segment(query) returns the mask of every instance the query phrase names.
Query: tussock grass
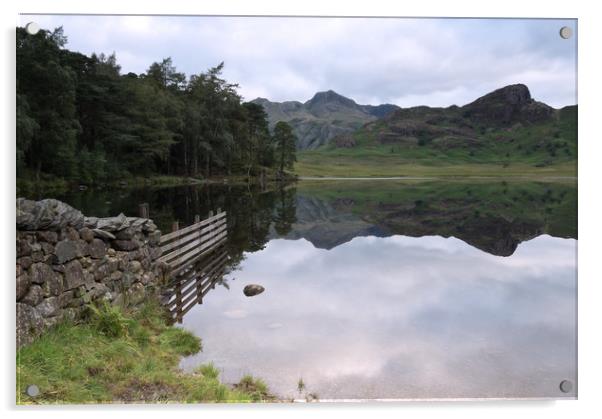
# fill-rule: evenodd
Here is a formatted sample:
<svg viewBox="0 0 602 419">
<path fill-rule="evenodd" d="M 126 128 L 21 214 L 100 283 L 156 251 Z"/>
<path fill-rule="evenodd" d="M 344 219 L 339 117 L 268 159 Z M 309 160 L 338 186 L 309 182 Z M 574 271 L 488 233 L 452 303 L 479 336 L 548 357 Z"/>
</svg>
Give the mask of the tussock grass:
<svg viewBox="0 0 602 419">
<path fill-rule="evenodd" d="M 244 402 L 268 400 L 267 386 L 262 381 L 253 379 L 233 389 L 220 382 L 218 369 L 212 364 L 203 365 L 194 374 L 186 374 L 177 369 L 180 357 L 201 351 L 201 340 L 185 330 L 168 325 L 164 309 L 156 303 L 150 302 L 134 313 L 106 305 L 90 309 L 87 320 L 79 323 L 66 322 L 57 325 L 31 344 L 20 349 L 17 353 L 17 404 L 68 404 L 134 402 L 190 403 L 201 402 Z M 36 384 L 40 390 L 40 396 L 31 398 L 24 393 L 28 384 Z"/>
</svg>

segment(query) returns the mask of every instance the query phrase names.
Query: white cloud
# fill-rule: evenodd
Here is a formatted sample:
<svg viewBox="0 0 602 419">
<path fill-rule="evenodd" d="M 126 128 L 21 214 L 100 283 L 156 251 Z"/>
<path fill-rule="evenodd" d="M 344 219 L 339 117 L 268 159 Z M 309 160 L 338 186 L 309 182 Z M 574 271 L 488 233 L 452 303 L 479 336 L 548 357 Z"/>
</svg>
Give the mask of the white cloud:
<svg viewBox="0 0 602 419">
<path fill-rule="evenodd" d="M 144 72 L 152 62 L 170 56 L 179 69 L 189 74 L 202 72 L 222 61 L 226 63 L 224 75 L 232 82 L 240 83 L 240 93 L 248 100 L 261 96 L 274 100 L 308 100 L 318 90 L 332 89 L 363 103 L 375 104 L 388 102 L 406 106 L 420 105 L 443 106 L 467 103 L 488 92 L 509 83 L 522 82 L 530 86 L 534 98 L 558 107 L 575 103 L 575 44 L 558 37 L 558 27 L 575 23 L 571 21 L 537 20 L 377 19 L 196 17 L 22 16 L 23 23 L 35 18 L 45 29 L 63 25 L 69 40 L 68 47 L 86 53 L 115 51 L 124 71 Z"/>
</svg>

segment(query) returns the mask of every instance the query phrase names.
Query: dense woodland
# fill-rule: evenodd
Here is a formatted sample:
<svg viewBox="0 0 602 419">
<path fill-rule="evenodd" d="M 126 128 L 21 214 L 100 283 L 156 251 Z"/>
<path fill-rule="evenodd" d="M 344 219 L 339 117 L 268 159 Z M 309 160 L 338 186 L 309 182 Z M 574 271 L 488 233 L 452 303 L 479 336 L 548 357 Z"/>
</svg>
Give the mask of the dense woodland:
<svg viewBox="0 0 602 419">
<path fill-rule="evenodd" d="M 287 123 L 281 123 L 270 134 L 266 115 L 261 105 L 243 102 L 237 91 L 238 85 L 230 83 L 221 77 L 223 62 L 203 73 L 188 76 L 177 71 L 170 57 L 151 64 L 144 74 L 122 73 L 114 55 L 94 54 L 90 57 L 64 48 L 68 41 L 61 28 L 30 35 L 22 28 L 17 28 L 17 177 L 37 180 L 44 175 L 85 183 L 99 183 L 136 176 L 172 175 L 207 178 L 214 176 L 244 175 L 250 177 L 265 174 L 283 177 L 286 170 L 290 170 L 295 160 L 295 138 Z"/>
</svg>

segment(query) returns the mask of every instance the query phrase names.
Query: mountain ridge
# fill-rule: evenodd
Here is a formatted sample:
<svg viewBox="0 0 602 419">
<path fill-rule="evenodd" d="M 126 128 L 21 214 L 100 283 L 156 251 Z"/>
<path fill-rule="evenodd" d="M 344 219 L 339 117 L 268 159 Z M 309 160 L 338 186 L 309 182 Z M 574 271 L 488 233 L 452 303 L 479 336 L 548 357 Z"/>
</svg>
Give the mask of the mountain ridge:
<svg viewBox="0 0 602 419">
<path fill-rule="evenodd" d="M 383 117 L 399 108 L 395 105 L 390 104 L 374 105 L 358 105 L 354 100 L 339 94 L 332 90 L 318 92 L 310 99 L 303 103 L 298 101 L 273 102 L 265 98 L 256 98 L 250 102 L 262 105 L 268 116 L 269 124 L 271 128 L 279 121 L 284 121 L 289 123 L 298 139 L 297 148 L 301 150 L 308 149 L 314 149 L 326 144 L 333 138 L 340 134 L 351 133 L 365 124 Z"/>
</svg>

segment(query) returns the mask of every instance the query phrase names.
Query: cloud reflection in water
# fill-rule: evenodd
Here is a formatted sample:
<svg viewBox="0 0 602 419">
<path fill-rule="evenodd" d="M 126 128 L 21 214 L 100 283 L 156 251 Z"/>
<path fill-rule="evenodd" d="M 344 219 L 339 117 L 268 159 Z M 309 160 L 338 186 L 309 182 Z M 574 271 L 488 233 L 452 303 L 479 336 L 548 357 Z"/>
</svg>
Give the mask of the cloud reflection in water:
<svg viewBox="0 0 602 419">
<path fill-rule="evenodd" d="M 500 257 L 487 254 L 453 238 L 392 236 L 388 238 L 360 237 L 331 250 L 316 249 L 306 240 L 271 240 L 263 251 L 248 254 L 239 271 L 232 273 L 231 289 L 216 288 L 184 318 L 184 325 L 203 339 L 203 353 L 182 360 L 182 368 L 189 370 L 202 363 L 212 361 L 220 368 L 224 382 L 235 382 L 246 372 L 264 378 L 272 390 L 281 396 L 298 396 L 297 382 L 302 376 L 308 391 L 317 393 L 321 398 L 429 398 L 452 397 L 562 397 L 557 385 L 564 379 L 575 381 L 576 240 L 544 236 L 522 243 L 511 257 Z M 250 298 L 243 296 L 242 288 L 249 283 L 259 283 L 267 289 L 263 294 Z"/>
</svg>

